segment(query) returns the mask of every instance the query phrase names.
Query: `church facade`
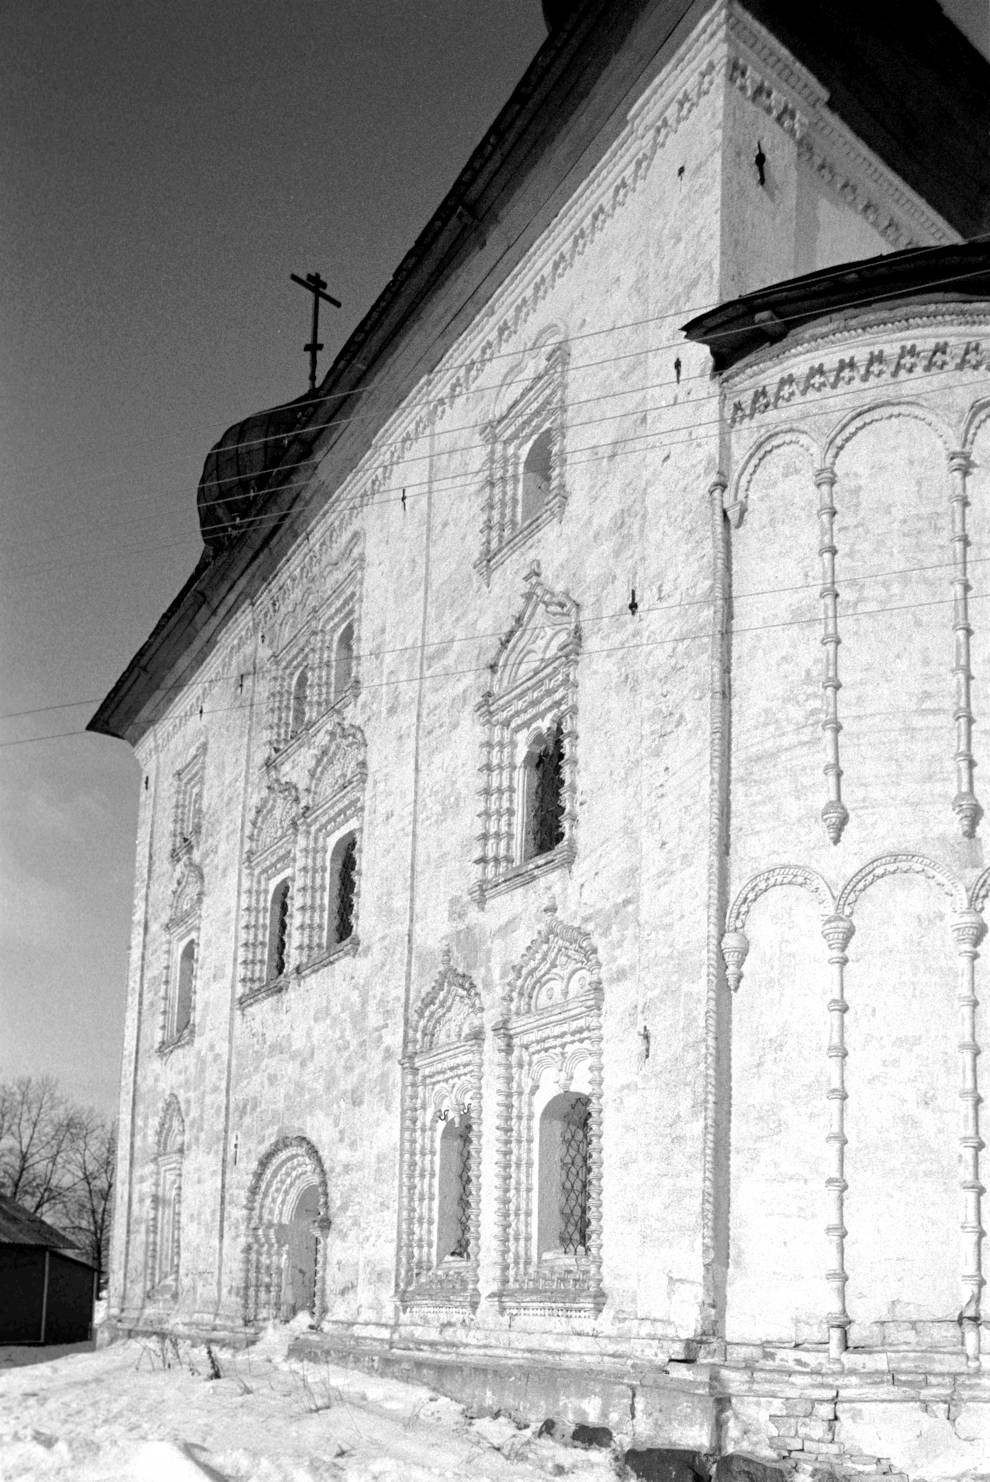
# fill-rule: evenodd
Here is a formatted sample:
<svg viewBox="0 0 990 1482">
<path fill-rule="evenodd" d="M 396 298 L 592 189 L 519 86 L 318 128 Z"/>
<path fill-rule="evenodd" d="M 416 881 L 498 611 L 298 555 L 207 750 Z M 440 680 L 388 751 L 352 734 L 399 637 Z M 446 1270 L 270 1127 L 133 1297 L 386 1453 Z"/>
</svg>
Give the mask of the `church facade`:
<svg viewBox="0 0 990 1482">
<path fill-rule="evenodd" d="M 204 558 L 90 725 L 133 743 L 142 773 L 110 1307 L 111 1327 L 248 1341 L 266 1322 L 311 1312 L 301 1350 L 389 1368 L 490 1406 L 608 1426 L 625 1445 L 750 1452 L 789 1467 L 962 1476 L 990 1452 L 990 1357 L 980 1063 L 986 1032 L 983 698 L 990 675 L 990 250 L 976 242 L 990 165 L 959 118 L 955 173 L 893 143 L 897 110 L 780 5 L 626 0 L 565 10 L 492 132 L 316 392 L 233 427 L 209 454 L 198 494 Z M 967 103 L 988 69 L 931 9 L 944 50 L 931 75 Z M 926 75 L 895 36 L 889 53 L 915 82 Z"/>
</svg>

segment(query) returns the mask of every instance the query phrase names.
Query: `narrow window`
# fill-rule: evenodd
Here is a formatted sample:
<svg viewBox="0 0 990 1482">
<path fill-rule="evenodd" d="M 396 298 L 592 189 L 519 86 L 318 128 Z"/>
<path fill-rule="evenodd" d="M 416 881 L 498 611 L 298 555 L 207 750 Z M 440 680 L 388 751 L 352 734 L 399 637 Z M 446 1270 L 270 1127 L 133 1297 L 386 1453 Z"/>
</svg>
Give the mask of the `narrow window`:
<svg viewBox="0 0 990 1482">
<path fill-rule="evenodd" d="M 540 1123 L 538 1210 L 538 1257 L 550 1254 L 581 1255 L 586 1253 L 589 1228 L 589 1203 L 590 1165 L 589 1156 L 590 1104 L 587 1095 L 564 1093 L 553 1098 L 545 1108 Z"/>
<path fill-rule="evenodd" d="M 179 958 L 172 1028 L 172 1038 L 178 1038 L 190 1024 L 192 1015 L 192 1005 L 196 944 L 195 939 L 190 939 L 183 947 Z"/>
<path fill-rule="evenodd" d="M 519 507 L 519 525 L 524 525 L 542 511 L 550 492 L 552 460 L 552 435 L 550 429 L 545 429 L 535 439 L 530 446 L 523 463 L 521 481 Z"/>
<path fill-rule="evenodd" d="M 537 738 L 530 750 L 526 761 L 523 793 L 524 821 L 523 860 L 528 860 L 551 851 L 564 840 L 563 757 L 563 725 L 559 721 L 550 736 Z"/>
<path fill-rule="evenodd" d="M 353 935 L 356 894 L 356 836 L 352 831 L 337 841 L 332 852 L 330 866 L 330 914 L 328 938 L 328 946 L 340 945 Z"/>
<path fill-rule="evenodd" d="M 266 980 L 281 977 L 285 973 L 289 914 L 290 883 L 287 879 L 278 884 L 272 894 L 270 902 Z"/>
<path fill-rule="evenodd" d="M 349 620 L 340 633 L 335 646 L 333 692 L 335 701 L 340 699 L 345 695 L 351 684 L 353 676 L 354 652 L 354 624 Z"/>
<path fill-rule="evenodd" d="M 471 1158 L 471 1111 L 466 1108 L 457 1120 L 451 1119 L 444 1124 L 439 1147 L 436 1264 L 450 1257 L 467 1260 L 470 1255 L 471 1188 L 472 1181 Z"/>
<path fill-rule="evenodd" d="M 290 739 L 296 737 L 305 728 L 307 716 L 308 668 L 305 664 L 297 673 L 294 680 L 292 690 L 290 725 Z"/>
</svg>

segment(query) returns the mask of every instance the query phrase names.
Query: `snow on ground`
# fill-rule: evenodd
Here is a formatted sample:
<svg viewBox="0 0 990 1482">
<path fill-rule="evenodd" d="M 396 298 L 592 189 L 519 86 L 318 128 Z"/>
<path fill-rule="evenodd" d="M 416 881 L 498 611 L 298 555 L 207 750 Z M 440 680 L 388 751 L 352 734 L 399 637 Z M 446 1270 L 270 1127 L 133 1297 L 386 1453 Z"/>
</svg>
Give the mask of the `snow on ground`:
<svg viewBox="0 0 990 1482">
<path fill-rule="evenodd" d="M 244 1351 L 214 1350 L 221 1377 L 213 1378 L 205 1347 L 147 1339 L 126 1341 L 92 1353 L 85 1344 L 66 1349 L 0 1348 L 0 1482 L 204 1482 L 437 1482 L 437 1478 L 480 1482 L 536 1482 L 555 1477 L 581 1482 L 615 1482 L 614 1463 L 607 1452 L 583 1450 L 520 1428 L 506 1418 L 470 1418 L 462 1406 L 427 1389 L 330 1365 L 305 1364 L 285 1357 L 292 1329 L 270 1330 L 254 1348 Z"/>
</svg>

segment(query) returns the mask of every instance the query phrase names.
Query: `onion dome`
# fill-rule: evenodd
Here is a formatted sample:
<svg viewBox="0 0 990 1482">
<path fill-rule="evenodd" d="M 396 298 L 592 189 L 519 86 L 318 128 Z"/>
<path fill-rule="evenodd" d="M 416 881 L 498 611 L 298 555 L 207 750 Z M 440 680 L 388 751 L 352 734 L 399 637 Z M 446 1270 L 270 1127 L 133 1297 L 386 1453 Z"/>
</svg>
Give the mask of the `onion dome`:
<svg viewBox="0 0 990 1482">
<path fill-rule="evenodd" d="M 259 496 L 267 492 L 291 445 L 295 447 L 291 462 L 294 466 L 304 461 L 314 441 L 320 425 L 314 414 L 320 399 L 315 391 L 310 390 L 292 401 L 252 415 L 228 429 L 207 455 L 197 493 L 197 504 L 202 537 L 207 548 L 217 546 L 241 528 L 251 529 L 250 521 L 259 513 Z"/>
</svg>

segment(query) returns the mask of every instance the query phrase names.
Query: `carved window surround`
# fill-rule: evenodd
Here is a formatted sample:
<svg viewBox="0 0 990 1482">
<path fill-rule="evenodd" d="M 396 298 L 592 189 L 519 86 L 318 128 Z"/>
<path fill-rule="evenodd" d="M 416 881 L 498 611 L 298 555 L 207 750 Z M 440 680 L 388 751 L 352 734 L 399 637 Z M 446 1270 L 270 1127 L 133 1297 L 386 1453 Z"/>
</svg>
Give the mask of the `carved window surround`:
<svg viewBox="0 0 990 1482">
<path fill-rule="evenodd" d="M 206 745 L 202 741 L 189 761 L 175 774 L 175 795 L 171 839 L 171 859 L 175 864 L 188 855 L 198 846 L 202 830 L 203 785 Z"/>
<path fill-rule="evenodd" d="M 493 569 L 527 542 L 538 531 L 563 515 L 567 499 L 564 475 L 565 386 L 568 351 L 565 344 L 559 340 L 548 347 L 538 345 L 537 366 L 530 381 L 501 416 L 482 427 L 482 437 L 487 446 L 487 485 L 481 555 L 476 566 L 488 583 Z M 539 511 L 521 524 L 522 467 L 528 448 L 541 432 L 549 432 L 550 475 L 548 488 Z"/>
<path fill-rule="evenodd" d="M 541 582 L 538 562 L 526 574 L 528 590 L 524 606 L 502 643 L 492 667 L 492 684 L 477 707 L 484 727 L 482 783 L 480 878 L 470 893 L 483 906 L 487 898 L 527 883 L 557 869 L 570 868 L 576 856 L 577 658 L 581 641 L 577 604 L 565 593 L 553 593 Z M 553 850 L 524 860 L 525 762 L 535 735 L 552 733 L 559 722 L 563 736 L 562 840 Z"/>
<path fill-rule="evenodd" d="M 192 1041 L 195 1031 L 195 1017 L 201 911 L 204 889 L 203 871 L 187 855 L 179 872 L 164 933 L 161 999 L 157 1052 L 163 1058 Z M 196 961 L 193 972 L 189 1021 L 176 1034 L 172 1030 L 174 998 L 178 988 L 180 947 L 191 938 L 196 940 Z"/>
<path fill-rule="evenodd" d="M 362 730 L 334 717 L 323 745 L 311 768 L 298 844 L 295 876 L 298 881 L 296 955 L 298 972 L 306 974 L 358 951 L 362 862 L 361 836 L 367 775 L 366 744 Z M 352 934 L 342 943 L 330 941 L 332 903 L 329 896 L 334 886 L 330 865 L 334 843 L 348 832 L 354 832 L 357 842 Z"/>
<path fill-rule="evenodd" d="M 276 640 L 278 647 L 272 664 L 266 728 L 268 765 L 291 754 L 329 714 L 334 714 L 339 719 L 356 700 L 360 690 L 357 657 L 360 651 L 359 602 L 360 578 L 364 563 L 358 561 L 327 603 L 317 612 L 299 620 L 295 609 L 287 613 Z M 349 681 L 339 694 L 335 690 L 335 664 L 338 638 L 349 623 L 353 628 L 353 659 Z M 297 729 L 293 728 L 293 686 L 295 678 L 304 665 L 309 669 L 304 721 Z"/>
<path fill-rule="evenodd" d="M 483 1039 L 482 1006 L 478 990 L 471 978 L 452 967 L 449 949 L 444 952 L 440 972 L 415 1011 L 403 1060 L 403 1231 L 398 1292 L 403 1305 L 424 1315 L 429 1311 L 474 1310 L 479 1300 L 480 1193 Z M 440 1140 L 447 1120 L 471 1112 L 470 1140 L 471 1191 L 467 1256 L 437 1260 Z"/>
<path fill-rule="evenodd" d="M 293 873 L 300 816 L 298 791 L 290 783 L 274 782 L 255 813 L 249 836 L 249 846 L 245 858 L 245 895 L 239 959 L 239 1004 L 242 1008 L 283 991 L 286 985 L 286 973 L 269 978 L 267 969 L 270 902 L 273 890 L 281 879 L 290 881 L 289 914 L 286 942 L 286 961 L 291 963 L 294 946 L 296 905 Z"/>
<path fill-rule="evenodd" d="M 149 1295 L 160 1301 L 173 1301 L 177 1297 L 181 1247 L 181 1202 L 182 1164 L 184 1152 L 184 1125 L 177 1099 L 172 1095 L 165 1106 L 157 1129 L 155 1145 L 154 1186 L 151 1202 L 145 1260 L 145 1288 Z"/>
<path fill-rule="evenodd" d="M 602 1281 L 602 1119 L 603 1115 L 602 1018 L 603 995 L 600 964 L 590 937 L 581 929 L 558 922 L 554 905 L 547 908 L 548 923 L 530 945 L 513 974 L 503 1002 L 503 1017 L 494 1030 L 498 1057 L 495 1140 L 497 1196 L 495 1247 L 499 1307 L 504 1311 L 546 1315 L 597 1314 L 605 1303 Z M 540 1115 L 546 1103 L 561 1091 L 581 1091 L 590 1099 L 587 1251 L 563 1261 L 555 1255 L 539 1257 L 536 1249 L 537 1161 Z"/>
</svg>

